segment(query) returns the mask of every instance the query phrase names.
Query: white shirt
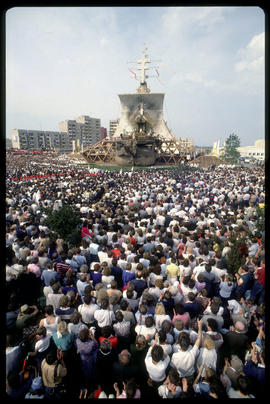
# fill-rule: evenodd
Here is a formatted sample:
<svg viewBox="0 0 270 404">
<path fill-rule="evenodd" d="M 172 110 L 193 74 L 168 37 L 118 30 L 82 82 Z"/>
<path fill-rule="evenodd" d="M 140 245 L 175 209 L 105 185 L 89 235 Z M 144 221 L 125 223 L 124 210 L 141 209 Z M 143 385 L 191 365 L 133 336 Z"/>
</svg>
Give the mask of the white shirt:
<svg viewBox="0 0 270 404">
<path fill-rule="evenodd" d="M 153 338 L 154 338 L 156 332 L 156 328 L 155 326 L 149 327 L 144 326 L 146 325 L 136 325 L 135 330 L 136 334 L 139 335 L 144 335 L 146 339 L 150 340 L 149 341 Z M 148 339 L 147 336 L 147 335 L 149 335 Z"/>
<path fill-rule="evenodd" d="M 81 315 L 82 317 L 82 321 L 87 324 L 89 324 L 93 323 L 95 319 L 94 316 L 95 311 L 99 309 L 99 307 L 97 304 L 91 303 L 90 305 L 82 304 L 78 307 L 78 311 Z"/>
<path fill-rule="evenodd" d="M 171 360 L 171 366 L 177 369 L 178 372 L 180 377 L 187 377 L 193 375 L 195 371 L 195 366 L 194 368 L 196 358 L 198 354 L 198 349 L 197 345 L 192 346 L 189 346 L 188 350 L 184 352 L 184 351 L 181 350 L 173 354 Z"/>
<path fill-rule="evenodd" d="M 216 348 L 209 350 L 203 346 L 200 350 L 199 356 L 197 360 L 197 365 L 200 366 L 203 364 L 210 368 L 214 370 L 216 370 L 217 356 Z M 205 374 L 205 366 L 202 373 L 202 376 L 206 375 Z"/>
<path fill-rule="evenodd" d="M 99 328 L 110 325 L 111 326 L 113 321 L 115 320 L 115 316 L 113 311 L 109 310 L 99 309 L 101 310 L 96 310 L 94 314 L 94 318 L 97 320 Z"/>
<path fill-rule="evenodd" d="M 152 347 L 150 347 L 146 355 L 145 362 L 146 368 L 150 378 L 155 382 L 159 382 L 163 381 L 166 377 L 166 376 L 165 372 L 167 368 L 170 361 L 170 360 L 169 356 L 167 356 L 156 364 L 155 365 L 152 361 L 151 351 L 152 353 Z"/>
<path fill-rule="evenodd" d="M 239 313 L 242 309 L 241 303 L 240 305 L 235 299 L 231 299 L 233 300 L 228 300 L 228 305 L 231 310 L 232 310 L 232 314 L 239 314 Z"/>
<path fill-rule="evenodd" d="M 50 343 L 51 335 L 46 335 L 46 336 L 38 340 L 35 345 L 35 351 L 39 352 L 43 352 L 47 349 L 49 348 Z"/>
<path fill-rule="evenodd" d="M 154 317 L 156 328 L 158 330 L 160 330 L 163 322 L 165 320 L 167 320 L 171 322 L 171 319 L 169 315 L 165 314 L 155 314 Z"/>
<path fill-rule="evenodd" d="M 159 344 L 162 348 L 165 353 L 170 356 L 171 355 L 173 351 L 172 346 L 171 344 L 166 343 L 164 344 Z M 150 341 L 151 347 L 154 343 L 155 341 L 153 338 L 151 342 Z"/>
</svg>

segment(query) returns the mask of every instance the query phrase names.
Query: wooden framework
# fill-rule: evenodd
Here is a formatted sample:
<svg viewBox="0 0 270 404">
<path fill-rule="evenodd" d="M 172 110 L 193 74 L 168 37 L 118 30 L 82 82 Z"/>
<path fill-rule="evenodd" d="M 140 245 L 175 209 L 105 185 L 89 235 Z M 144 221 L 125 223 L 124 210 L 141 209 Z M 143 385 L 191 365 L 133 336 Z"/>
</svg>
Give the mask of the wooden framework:
<svg viewBox="0 0 270 404">
<path fill-rule="evenodd" d="M 184 147 L 181 142 L 173 139 L 165 139 L 160 136 L 156 136 L 160 141 L 158 146 L 156 146 L 156 149 L 158 156 L 156 160 L 155 165 L 177 165 L 184 161 L 187 154 L 191 154 L 193 151 L 193 147 Z M 85 159 L 88 163 L 97 164 L 116 164 L 115 160 L 116 150 L 116 144 L 122 139 L 115 137 L 110 138 L 106 138 L 100 141 L 93 145 L 86 148 L 81 154 Z"/>
</svg>

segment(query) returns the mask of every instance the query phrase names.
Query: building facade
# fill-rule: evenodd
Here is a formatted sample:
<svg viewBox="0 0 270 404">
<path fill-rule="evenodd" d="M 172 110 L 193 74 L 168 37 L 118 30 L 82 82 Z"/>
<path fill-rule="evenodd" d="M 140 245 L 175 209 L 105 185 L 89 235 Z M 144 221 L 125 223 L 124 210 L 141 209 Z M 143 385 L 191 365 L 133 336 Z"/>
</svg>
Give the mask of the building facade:
<svg viewBox="0 0 270 404">
<path fill-rule="evenodd" d="M 106 138 L 107 136 L 107 128 L 101 127 L 101 140 Z"/>
<path fill-rule="evenodd" d="M 14 129 L 11 133 L 11 137 L 12 147 L 16 149 L 26 150 L 29 149 L 47 149 L 64 150 L 68 149 L 68 141 L 66 133 L 57 132 L 53 131 L 29 130 L 19 129 Z"/>
<path fill-rule="evenodd" d="M 265 159 L 265 141 L 264 139 L 260 139 L 254 142 L 256 143 L 252 146 L 246 146 L 240 147 L 237 149 L 240 153 L 240 156 L 246 158 L 253 158 L 262 161 L 266 160 Z"/>
<path fill-rule="evenodd" d="M 58 151 L 68 152 L 72 152 L 74 148 L 74 142 L 76 143 L 76 147 L 81 149 L 94 144 L 101 139 L 101 130 L 100 119 L 94 118 L 84 115 L 83 115 L 74 120 L 67 120 L 59 122 L 59 132 L 50 131 L 32 130 L 16 129 L 12 130 L 11 135 L 12 147 L 16 149 L 21 149 L 25 150 L 30 149 L 54 149 Z"/>
<path fill-rule="evenodd" d="M 119 121 L 119 119 L 115 120 L 110 120 L 109 123 L 109 136 L 110 138 L 113 137 L 118 125 Z"/>
</svg>

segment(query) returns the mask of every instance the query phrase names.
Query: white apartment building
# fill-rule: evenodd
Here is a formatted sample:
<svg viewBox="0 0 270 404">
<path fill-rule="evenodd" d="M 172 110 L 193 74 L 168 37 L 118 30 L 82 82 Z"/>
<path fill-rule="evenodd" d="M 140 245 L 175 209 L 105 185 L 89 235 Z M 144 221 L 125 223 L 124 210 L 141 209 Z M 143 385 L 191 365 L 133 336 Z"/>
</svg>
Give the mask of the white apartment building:
<svg viewBox="0 0 270 404">
<path fill-rule="evenodd" d="M 16 149 L 21 149 L 25 150 L 30 149 L 50 149 L 52 148 L 61 151 L 68 152 L 72 152 L 74 141 L 82 149 L 98 142 L 101 138 L 101 130 L 100 119 L 90 117 L 83 115 L 74 120 L 67 120 L 59 122 L 59 132 L 36 130 L 14 129 L 11 133 L 11 137 L 12 147 Z"/>
<path fill-rule="evenodd" d="M 119 121 L 119 119 L 115 119 L 117 120 L 110 120 L 109 123 L 109 136 L 110 138 L 113 137 L 114 134 L 118 125 Z"/>
<path fill-rule="evenodd" d="M 57 132 L 51 131 L 33 130 L 17 129 L 13 129 L 11 132 L 11 137 L 12 147 L 16 149 L 20 149 L 24 150 L 31 149 L 41 149 L 43 148 L 48 149 L 52 148 L 59 149 L 63 149 L 65 150 L 68 144 L 67 139 L 66 133 Z"/>
<path fill-rule="evenodd" d="M 261 161 L 265 160 L 265 141 L 264 139 L 260 139 L 254 142 L 256 143 L 252 146 L 244 146 L 240 147 L 237 149 L 240 153 L 241 157 L 252 158 L 254 158 Z"/>
</svg>

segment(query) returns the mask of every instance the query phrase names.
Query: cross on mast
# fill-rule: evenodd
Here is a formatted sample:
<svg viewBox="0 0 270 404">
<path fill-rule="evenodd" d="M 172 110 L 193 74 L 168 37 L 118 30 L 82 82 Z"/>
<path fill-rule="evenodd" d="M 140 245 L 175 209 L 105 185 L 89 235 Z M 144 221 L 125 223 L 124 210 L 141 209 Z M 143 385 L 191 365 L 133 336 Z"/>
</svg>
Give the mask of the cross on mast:
<svg viewBox="0 0 270 404">
<path fill-rule="evenodd" d="M 146 64 L 151 62 L 151 60 L 146 58 L 148 55 L 146 54 L 147 48 L 145 48 L 143 52 L 142 59 L 138 60 L 137 63 L 142 65 L 140 66 L 142 67 L 138 67 L 138 70 L 141 70 L 141 78 L 140 83 L 142 84 L 146 84 L 145 80 L 147 77 L 145 71 L 149 69 Z"/>
</svg>

